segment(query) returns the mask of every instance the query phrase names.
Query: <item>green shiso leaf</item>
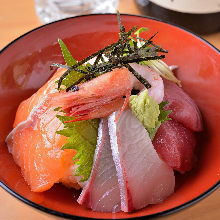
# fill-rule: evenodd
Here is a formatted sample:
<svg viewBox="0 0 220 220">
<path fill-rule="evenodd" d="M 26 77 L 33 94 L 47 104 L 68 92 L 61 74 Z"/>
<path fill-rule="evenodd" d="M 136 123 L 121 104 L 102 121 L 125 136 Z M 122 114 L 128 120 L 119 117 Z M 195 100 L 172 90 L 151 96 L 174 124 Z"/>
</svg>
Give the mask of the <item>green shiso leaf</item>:
<svg viewBox="0 0 220 220">
<path fill-rule="evenodd" d="M 164 107 L 166 107 L 164 106 L 168 104 L 168 101 L 163 101 L 165 102 L 162 102 L 159 104 L 160 114 L 158 118 L 159 122 L 160 120 L 162 124 L 163 123 L 168 120 L 170 120 L 172 119 L 167 116 L 173 111 L 169 110 L 163 110 Z"/>
<path fill-rule="evenodd" d="M 58 107 L 53 110 L 55 111 L 60 111 L 61 109 L 61 107 Z"/>
<path fill-rule="evenodd" d="M 152 140 L 153 140 L 157 131 L 161 124 L 169 120 L 173 120 L 167 116 L 171 113 L 171 110 L 163 110 L 163 107 L 167 104 L 168 104 L 167 100 L 166 102 L 161 102 L 159 105 L 160 113 L 158 117 L 158 121 L 155 124 L 157 125 L 153 128 L 148 128 L 147 130 L 151 139 Z"/>
<path fill-rule="evenodd" d="M 61 39 L 58 39 L 58 42 L 60 46 L 63 56 L 67 65 L 70 66 L 75 65 L 77 62 L 73 57 L 64 43 Z"/>
<path fill-rule="evenodd" d="M 73 71 L 70 72 L 62 82 L 62 85 L 66 87 L 66 88 L 70 87 L 73 83 L 74 82 L 78 81 L 78 80 L 84 76 L 84 74 L 77 72 L 73 70 Z M 82 82 L 84 82 L 83 80 Z"/>
<path fill-rule="evenodd" d="M 72 82 L 77 82 L 78 80 L 84 76 L 84 74 L 74 70 L 71 70 L 68 75 L 63 79 L 62 85 L 63 85 L 67 88 L 71 86 L 74 83 Z M 69 51 L 67 47 L 64 42 L 60 39 L 58 39 L 59 44 L 65 61 L 67 65 L 68 66 L 72 66 L 77 64 L 77 62 L 73 57 Z M 81 66 L 80 69 L 85 69 L 86 67 Z"/>
<path fill-rule="evenodd" d="M 99 122 L 101 120 L 96 119 L 84 121 L 65 123 L 66 121 L 70 121 L 74 119 L 73 117 L 63 116 L 63 112 L 60 107 L 54 109 L 54 111 L 58 111 L 58 114 L 56 116 L 64 125 L 64 129 L 56 132 L 59 134 L 67 137 L 67 143 L 62 146 L 62 149 L 75 149 L 77 152 L 73 160 L 77 167 L 75 171 L 74 175 L 78 176 L 82 176 L 81 182 L 88 180 L 92 169 L 93 163 L 93 159 L 95 151 L 97 139 Z M 72 86 L 72 83 L 77 82 L 84 74 L 78 71 L 73 70 L 63 79 L 62 84 L 66 87 Z M 58 41 L 60 45 L 62 52 L 64 58 L 67 65 L 70 66 L 77 64 L 77 62 L 72 56 L 63 41 L 60 38 Z M 88 65 L 78 67 L 80 70 L 84 70 Z"/>
<path fill-rule="evenodd" d="M 75 118 L 66 116 L 58 115 L 57 115 L 57 117 L 64 125 L 64 129 L 56 132 L 59 134 L 68 137 L 67 142 L 67 143 L 62 146 L 62 149 L 75 149 L 77 152 L 74 158 L 73 157 L 74 162 L 77 166 L 77 170 L 76 168 L 74 175 L 78 176 L 82 176 L 81 182 L 88 180 L 89 177 L 92 169 L 93 163 L 93 159 L 95 151 L 97 140 L 98 133 L 99 119 L 95 119 L 91 120 L 75 122 L 65 123 L 65 121 L 69 121 L 74 119 Z"/>
<path fill-rule="evenodd" d="M 147 89 L 146 89 L 138 95 L 134 95 L 130 96 L 130 101 L 129 99 L 131 109 L 133 113 L 137 118 L 143 125 L 148 132 L 151 139 L 152 141 L 161 124 L 168 120 L 172 120 L 167 116 L 169 115 L 171 111 L 170 110 L 166 111 L 163 110 L 164 106 L 169 102 L 163 102 L 159 104 L 150 96 L 149 97 L 148 93 Z"/>
</svg>

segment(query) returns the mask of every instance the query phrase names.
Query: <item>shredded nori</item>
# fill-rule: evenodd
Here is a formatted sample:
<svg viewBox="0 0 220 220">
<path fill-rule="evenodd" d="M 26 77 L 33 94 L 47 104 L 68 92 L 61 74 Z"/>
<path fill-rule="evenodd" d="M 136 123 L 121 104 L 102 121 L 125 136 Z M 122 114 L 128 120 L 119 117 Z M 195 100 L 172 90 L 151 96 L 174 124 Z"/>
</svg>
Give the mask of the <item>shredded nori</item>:
<svg viewBox="0 0 220 220">
<path fill-rule="evenodd" d="M 159 46 L 154 44 L 152 40 L 157 33 L 156 33 L 147 40 L 143 38 L 139 37 L 131 36 L 137 30 L 137 26 L 132 27 L 128 32 L 125 31 L 125 27 L 121 24 L 121 19 L 118 11 L 117 15 L 119 26 L 120 31 L 119 36 L 119 40 L 116 42 L 107 46 L 78 62 L 72 66 L 69 66 L 55 63 L 50 66 L 66 68 L 66 72 L 62 75 L 58 81 L 58 89 L 60 89 L 62 82 L 67 76 L 71 71 L 79 72 L 84 74 L 84 76 L 70 86 L 66 88 L 66 91 L 70 91 L 74 92 L 80 89 L 77 85 L 81 83 L 113 70 L 113 69 L 118 68 L 126 67 L 148 90 L 151 86 L 150 83 L 136 72 L 129 64 L 132 63 L 138 63 L 143 61 L 152 60 L 156 60 L 165 58 L 164 54 L 160 55 L 157 53 L 167 53 L 167 51 Z M 90 60 L 95 57 L 96 58 L 94 63 L 86 66 L 84 64 Z M 136 39 L 140 40 L 144 42 L 142 46 L 138 47 Z M 107 57 L 108 61 L 104 60 L 103 56 Z M 79 68 L 83 65 L 86 68 Z"/>
</svg>

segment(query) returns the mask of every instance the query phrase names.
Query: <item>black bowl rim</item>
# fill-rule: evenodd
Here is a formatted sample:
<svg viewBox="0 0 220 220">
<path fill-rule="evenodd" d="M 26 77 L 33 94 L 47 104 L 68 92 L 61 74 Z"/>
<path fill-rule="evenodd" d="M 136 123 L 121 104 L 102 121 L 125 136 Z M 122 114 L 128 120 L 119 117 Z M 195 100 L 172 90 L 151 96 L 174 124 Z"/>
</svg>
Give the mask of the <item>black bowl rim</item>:
<svg viewBox="0 0 220 220">
<path fill-rule="evenodd" d="M 9 187 L 2 181 L 0 179 L 0 186 L 6 191 L 12 195 L 19 200 L 41 211 L 60 217 L 70 219 L 75 219 L 79 220 L 88 219 L 104 219 L 102 218 L 90 218 L 81 216 L 77 216 L 57 211 L 50 209 L 33 202 L 17 193 Z M 148 215 L 136 217 L 126 218 L 116 218 L 119 219 L 127 220 L 136 219 L 143 219 L 163 216 L 175 213 L 176 212 L 188 207 L 198 202 L 206 197 L 215 190 L 220 187 L 220 180 L 219 180 L 211 187 L 206 191 L 198 196 L 187 202 L 173 208 L 160 212 Z M 163 21 L 163 20 L 149 16 L 137 15 L 123 13 L 120 15 L 125 16 L 130 16 L 146 18 L 148 19 L 157 21 L 168 24 L 182 30 L 192 34 L 193 35 L 203 41 L 210 46 L 220 54 L 220 50 L 219 50 L 214 46 L 206 40 L 197 34 L 186 28 L 172 23 L 172 22 Z M 46 24 L 42 25 L 27 32 L 14 40 L 4 47 L 0 52 L 0 54 L 4 51 L 11 45 L 20 39 L 29 34 L 39 29 L 44 28 L 44 27 L 61 21 L 66 20 L 82 17 L 91 16 L 101 16 L 116 15 L 113 13 L 106 13 L 104 14 L 91 14 L 81 15 L 73 17 L 70 17 L 59 20 Z M 109 219 L 103 218 L 106 220 L 110 220 L 113 218 Z"/>
</svg>

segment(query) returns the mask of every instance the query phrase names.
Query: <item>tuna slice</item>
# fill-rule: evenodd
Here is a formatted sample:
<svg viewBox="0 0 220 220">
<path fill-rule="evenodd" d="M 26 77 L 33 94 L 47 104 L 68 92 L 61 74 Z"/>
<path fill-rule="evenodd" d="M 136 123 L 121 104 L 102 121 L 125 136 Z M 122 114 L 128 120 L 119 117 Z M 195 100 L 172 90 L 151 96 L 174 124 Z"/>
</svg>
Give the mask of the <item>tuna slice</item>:
<svg viewBox="0 0 220 220">
<path fill-rule="evenodd" d="M 118 185 L 118 179 L 116 173 L 116 169 L 113 161 L 110 144 L 109 135 L 108 124 L 107 119 L 102 119 L 100 123 L 96 150 L 95 152 L 93 169 L 92 170 L 91 175 L 78 200 L 79 204 L 84 205 L 89 208 L 95 211 L 108 212 L 116 212 L 120 211 L 121 207 L 120 203 L 121 203 L 119 186 Z"/>
<path fill-rule="evenodd" d="M 133 210 L 140 209 L 150 204 L 155 204 L 161 202 L 174 192 L 175 180 L 173 171 L 166 163 L 161 160 L 153 146 L 146 130 L 130 110 L 126 110 L 122 114 L 118 121 L 114 122 L 117 115 L 116 111 L 110 115 L 108 122 L 110 133 L 111 134 L 110 139 L 113 157 L 116 167 L 121 197 L 121 207 L 122 211 L 129 212 Z"/>
<path fill-rule="evenodd" d="M 194 134 L 191 130 L 186 128 L 181 124 L 173 120 L 165 122 L 161 125 L 157 132 L 153 141 L 153 144 L 158 153 L 170 167 L 183 173 L 186 171 L 188 171 L 192 168 L 193 164 L 193 158 L 195 146 L 196 142 Z"/>
<path fill-rule="evenodd" d="M 197 106 L 193 100 L 179 87 L 175 84 L 167 80 L 164 80 L 164 101 L 168 101 L 169 103 L 165 106 L 165 110 L 169 109 L 173 111 L 169 114 L 169 117 L 181 123 L 186 127 L 194 131 L 201 131 L 203 127 L 202 124 L 202 119 L 201 114 Z"/>
<path fill-rule="evenodd" d="M 162 79 L 159 74 L 154 71 L 147 66 L 146 65 L 142 65 L 134 63 L 129 64 L 144 78 L 151 84 L 151 88 L 148 91 L 149 95 L 158 103 L 162 102 L 163 101 L 164 93 L 164 84 Z M 142 85 L 141 85 L 142 87 L 144 86 Z"/>
</svg>

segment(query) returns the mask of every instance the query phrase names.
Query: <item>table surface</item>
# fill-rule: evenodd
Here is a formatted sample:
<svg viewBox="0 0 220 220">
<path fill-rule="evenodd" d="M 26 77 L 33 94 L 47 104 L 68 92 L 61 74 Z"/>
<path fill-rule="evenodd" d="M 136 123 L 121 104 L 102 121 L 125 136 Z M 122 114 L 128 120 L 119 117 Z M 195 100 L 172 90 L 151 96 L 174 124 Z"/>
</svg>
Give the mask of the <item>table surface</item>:
<svg viewBox="0 0 220 220">
<path fill-rule="evenodd" d="M 24 0 L 20 1 L 10 0 L 0 0 L 1 9 L 0 20 L 0 34 L 1 38 L 0 45 L 0 49 L 5 46 L 13 40 L 30 30 L 35 28 L 41 25 L 41 24 L 36 15 L 34 7 L 34 0 Z M 215 220 L 220 219 L 220 189 L 218 189 L 207 197 L 198 203 L 192 206 L 174 214 L 159 218 L 153 218 L 155 219 L 168 220 L 172 220 L 176 219 L 181 220 L 185 219 L 196 220 Z M 37 219 L 44 220 L 60 219 L 60 218 L 48 215 L 32 208 L 21 202 L 0 188 L 0 220 L 19 220 L 24 219 L 33 220 Z M 122 13 L 140 14 L 133 0 L 120 0 L 119 7 L 119 11 Z M 211 35 L 201 36 L 204 38 L 220 50 L 220 32 Z"/>
</svg>

